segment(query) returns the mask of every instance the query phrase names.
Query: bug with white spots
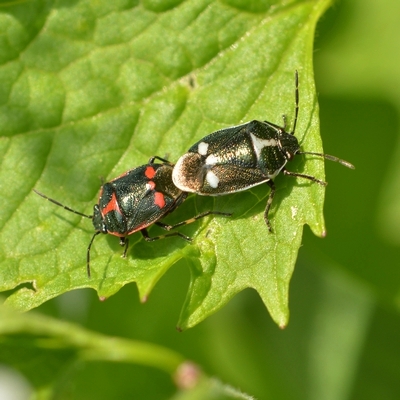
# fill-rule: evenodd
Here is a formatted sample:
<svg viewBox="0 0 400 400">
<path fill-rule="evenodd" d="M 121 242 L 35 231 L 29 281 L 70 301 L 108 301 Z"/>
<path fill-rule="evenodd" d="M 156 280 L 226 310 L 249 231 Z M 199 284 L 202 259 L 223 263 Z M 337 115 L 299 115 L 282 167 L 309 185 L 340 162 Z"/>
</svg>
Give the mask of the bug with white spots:
<svg viewBox="0 0 400 400">
<path fill-rule="evenodd" d="M 265 183 L 271 188 L 264 214 L 264 218 L 269 230 L 272 231 L 268 215 L 275 193 L 274 178 L 280 173 L 294 177 L 304 178 L 321 185 L 326 186 L 327 183 L 312 176 L 287 170 L 285 165 L 297 155 L 308 154 L 321 157 L 340 163 L 346 167 L 354 169 L 353 165 L 334 156 L 318 153 L 301 151 L 297 138 L 294 136 L 297 122 L 299 105 L 298 74 L 296 70 L 295 77 L 295 117 L 292 132 L 286 132 L 286 126 L 282 127 L 267 121 L 261 121 L 255 120 L 239 125 L 219 130 L 205 137 L 191 147 L 186 154 L 179 158 L 173 170 L 172 179 L 175 185 L 182 191 L 196 193 L 200 195 L 219 196 L 246 190 L 260 184 Z"/>
</svg>

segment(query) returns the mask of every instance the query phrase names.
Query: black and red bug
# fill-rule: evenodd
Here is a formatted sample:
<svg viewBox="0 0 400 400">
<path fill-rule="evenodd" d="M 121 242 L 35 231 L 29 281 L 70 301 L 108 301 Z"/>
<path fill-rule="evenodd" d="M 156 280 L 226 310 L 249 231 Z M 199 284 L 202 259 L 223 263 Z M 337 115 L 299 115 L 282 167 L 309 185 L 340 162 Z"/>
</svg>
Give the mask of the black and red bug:
<svg viewBox="0 0 400 400">
<path fill-rule="evenodd" d="M 168 231 L 195 221 L 210 214 L 216 214 L 230 216 L 231 214 L 214 211 L 208 211 L 200 214 L 188 220 L 172 225 L 165 224 L 159 221 L 182 203 L 186 198 L 188 193 L 182 191 L 175 186 L 172 181 L 173 164 L 162 158 L 156 156 L 151 158 L 148 163 L 128 171 L 116 178 L 102 185 L 100 192 L 98 204 L 94 205 L 93 215 L 88 215 L 72 209 L 34 189 L 35 193 L 61 207 L 76 214 L 92 219 L 95 232 L 87 248 L 87 273 L 90 278 L 90 250 L 95 237 L 100 233 L 113 235 L 120 238 L 120 245 L 125 247 L 123 257 L 126 256 L 129 243 L 128 236 L 136 232 L 140 231 L 146 241 L 153 241 L 173 236 L 178 236 L 190 243 L 191 238 L 179 232 L 173 232 L 153 237 L 148 236 L 147 227 L 155 224 Z M 163 163 L 154 163 L 156 158 Z"/>
</svg>

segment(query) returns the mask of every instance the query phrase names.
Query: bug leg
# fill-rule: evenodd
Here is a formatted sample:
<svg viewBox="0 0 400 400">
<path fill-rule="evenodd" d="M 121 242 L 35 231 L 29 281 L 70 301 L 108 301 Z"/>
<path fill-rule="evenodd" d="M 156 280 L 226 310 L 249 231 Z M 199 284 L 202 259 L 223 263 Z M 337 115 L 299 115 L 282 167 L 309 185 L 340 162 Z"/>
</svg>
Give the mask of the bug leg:
<svg viewBox="0 0 400 400">
<path fill-rule="evenodd" d="M 187 220 L 177 223 L 173 225 L 167 225 L 161 222 L 156 222 L 156 224 L 169 231 L 178 227 L 193 223 L 194 222 L 209 215 L 220 215 L 229 217 L 232 216 L 232 213 L 227 213 L 216 211 L 206 211 L 191 218 Z"/>
<path fill-rule="evenodd" d="M 269 211 L 271 207 L 272 203 L 275 193 L 275 186 L 273 181 L 271 180 L 270 180 L 266 183 L 270 186 L 271 190 L 268 198 L 267 203 L 264 214 L 264 219 L 267 225 L 269 232 L 272 233 L 272 228 L 268 217 Z"/>
<path fill-rule="evenodd" d="M 193 241 L 192 240 L 191 238 L 179 232 L 173 232 L 163 235 L 156 236 L 154 237 L 150 237 L 146 229 L 143 229 L 139 232 L 141 232 L 145 240 L 149 242 L 155 241 L 161 239 L 163 239 L 167 237 L 178 236 L 185 240 L 189 242 Z M 169 229 L 164 228 L 163 224 L 157 223 L 157 225 L 158 225 L 167 230 Z M 166 225 L 167 227 L 169 226 L 167 225 Z"/>
<path fill-rule="evenodd" d="M 313 182 L 320 184 L 322 186 L 327 186 L 327 182 L 323 181 L 318 179 L 313 176 L 308 175 L 299 173 L 292 172 L 285 169 L 283 169 L 283 173 L 286 175 L 294 177 L 298 177 L 310 180 Z"/>
<path fill-rule="evenodd" d="M 90 266 L 90 253 L 91 247 L 95 237 L 102 232 L 100 231 L 96 231 L 92 237 L 92 238 L 88 246 L 87 251 L 87 274 L 89 279 L 91 277 Z"/>
<path fill-rule="evenodd" d="M 125 247 L 124 250 L 122 257 L 125 258 L 126 258 L 126 256 L 129 244 L 129 238 L 127 237 L 121 237 L 120 240 L 120 245 Z"/>
<path fill-rule="evenodd" d="M 186 225 L 194 222 L 199 219 L 207 216 L 212 214 L 216 215 L 231 216 L 231 213 L 227 213 L 216 211 L 207 211 L 200 214 L 189 219 L 173 225 L 166 224 L 161 222 L 155 222 L 155 224 L 159 226 L 166 231 L 170 231 L 178 227 Z M 146 229 L 142 229 L 141 232 L 145 240 L 150 242 L 168 237 L 174 236 L 178 236 L 190 243 L 193 239 L 179 232 L 171 232 L 167 234 L 154 237 L 150 237 Z"/>
<path fill-rule="evenodd" d="M 166 159 L 162 158 L 158 156 L 154 156 L 150 158 L 148 164 L 153 164 L 155 160 L 158 160 L 172 166 L 174 165 L 169 161 Z"/>
</svg>

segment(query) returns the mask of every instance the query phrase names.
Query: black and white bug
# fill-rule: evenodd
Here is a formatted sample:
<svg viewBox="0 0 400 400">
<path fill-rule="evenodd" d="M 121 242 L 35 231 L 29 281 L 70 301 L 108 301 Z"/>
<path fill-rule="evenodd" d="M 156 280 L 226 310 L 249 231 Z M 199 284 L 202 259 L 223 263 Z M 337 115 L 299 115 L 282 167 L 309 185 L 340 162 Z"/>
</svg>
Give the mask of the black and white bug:
<svg viewBox="0 0 400 400">
<path fill-rule="evenodd" d="M 331 155 L 301 151 L 297 138 L 294 136 L 298 117 L 299 104 L 298 74 L 296 70 L 295 77 L 295 117 L 292 132 L 286 132 L 286 119 L 284 115 L 284 126 L 281 127 L 270 122 L 254 120 L 243 124 L 219 130 L 205 137 L 191 147 L 188 152 L 179 158 L 173 170 L 172 179 L 175 185 L 182 191 L 196 193 L 200 195 L 217 196 L 242 191 L 263 183 L 267 183 L 271 189 L 264 214 L 264 218 L 269 230 L 272 231 L 268 215 L 275 193 L 275 187 L 273 179 L 281 172 L 288 176 L 304 178 L 324 186 L 328 183 L 309 175 L 288 171 L 285 167 L 288 161 L 292 160 L 295 155 L 306 154 L 317 156 L 340 163 L 346 167 L 354 169 L 353 165 L 348 162 Z"/>
<path fill-rule="evenodd" d="M 113 235 L 119 237 L 121 246 L 125 246 L 123 256 L 126 257 L 129 241 L 128 236 L 136 232 L 140 231 L 146 241 L 153 241 L 173 236 L 178 236 L 185 240 L 191 242 L 191 238 L 179 232 L 171 232 L 160 236 L 150 237 L 146 229 L 151 225 L 155 224 L 168 231 L 190 223 L 211 214 L 230 216 L 232 214 L 215 211 L 207 211 L 192 218 L 176 224 L 170 225 L 158 221 L 176 209 L 186 198 L 188 194 L 177 188 L 172 182 L 173 164 L 166 160 L 156 156 L 151 158 L 147 164 L 137 167 L 102 185 L 100 192 L 98 203 L 94 205 L 93 215 L 88 215 L 72 209 L 55 200 L 50 198 L 34 189 L 35 193 L 57 205 L 69 211 L 92 220 L 95 231 L 87 249 L 87 273 L 90 278 L 90 251 L 94 238 L 100 233 Z M 163 163 L 154 163 L 156 158 Z"/>
</svg>

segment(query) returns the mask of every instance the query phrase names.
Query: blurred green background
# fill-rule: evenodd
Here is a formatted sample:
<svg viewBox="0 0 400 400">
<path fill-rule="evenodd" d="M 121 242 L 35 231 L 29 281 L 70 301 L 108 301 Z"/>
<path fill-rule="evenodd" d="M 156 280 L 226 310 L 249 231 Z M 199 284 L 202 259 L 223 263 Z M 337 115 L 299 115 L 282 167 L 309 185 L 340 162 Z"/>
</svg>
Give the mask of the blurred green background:
<svg viewBox="0 0 400 400">
<path fill-rule="evenodd" d="M 256 293 L 248 289 L 235 297 L 226 307 L 194 328 L 182 333 L 176 332 L 175 326 L 189 281 L 189 272 L 183 264 L 175 265 L 155 288 L 146 304 L 140 305 L 135 285 L 129 285 L 104 303 L 100 303 L 94 291 L 84 290 L 68 293 L 41 306 L 40 312 L 76 322 L 99 332 L 157 343 L 176 350 L 200 364 L 207 372 L 260 399 L 355 400 L 400 399 L 400 327 L 398 290 L 400 279 L 399 257 L 400 179 L 398 125 L 400 66 L 399 29 L 400 3 L 396 0 L 344 0 L 336 2 L 319 23 L 315 47 L 315 77 L 320 106 L 321 132 L 325 151 L 355 163 L 356 169 L 350 173 L 334 163 L 326 162 L 327 186 L 325 213 L 328 236 L 319 240 L 305 227 L 304 242 L 291 284 L 290 301 L 291 317 L 289 325 L 283 332 L 273 323 Z M 73 372 L 73 398 L 165 399 L 172 395 L 174 388 L 168 376 L 160 372 L 142 367 L 104 363 L 85 363 Z"/>
</svg>

